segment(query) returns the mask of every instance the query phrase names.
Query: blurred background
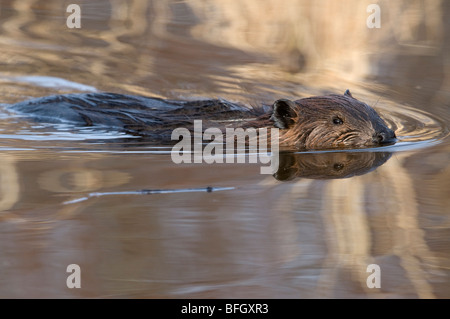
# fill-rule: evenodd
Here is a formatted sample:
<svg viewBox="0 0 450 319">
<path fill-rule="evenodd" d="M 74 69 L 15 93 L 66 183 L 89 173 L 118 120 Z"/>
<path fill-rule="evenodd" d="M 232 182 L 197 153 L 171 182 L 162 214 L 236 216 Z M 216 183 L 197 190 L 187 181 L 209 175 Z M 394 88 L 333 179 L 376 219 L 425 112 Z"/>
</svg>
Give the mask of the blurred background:
<svg viewBox="0 0 450 319">
<path fill-rule="evenodd" d="M 222 98 L 252 106 L 271 103 L 278 98 L 296 98 L 351 90 L 353 96 L 375 107 L 397 130 L 399 145 L 382 150 L 391 153 L 385 163 L 370 162 L 364 174 L 344 179 L 329 178 L 304 172 L 285 182 L 260 174 L 256 164 L 175 165 L 170 160 L 170 150 L 147 144 L 119 132 L 105 132 L 32 124 L 2 110 L 0 121 L 0 297 L 20 297 L 259 298 L 450 298 L 450 235 L 450 151 L 449 133 L 450 109 L 450 2 L 442 0 L 384 1 L 229 0 L 86 1 L 0 0 L 0 102 L 6 105 L 34 97 L 63 93 L 106 91 L 177 99 Z M 235 187 L 230 192 L 99 197 L 72 204 L 63 204 L 93 192 L 123 191 L 150 188 L 176 189 L 209 186 Z M 82 289 L 71 289 L 66 287 L 66 265 L 79 263 L 82 273 Z M 368 289 L 366 266 L 373 263 L 381 266 L 381 289 Z M 81 7 L 81 28 L 67 28 L 68 5 L 74 3 Z M 367 28 L 368 6 L 375 2 L 380 8 L 381 28 Z M 335 157 L 322 159 L 328 164 L 360 162 L 361 157 Z"/>
</svg>

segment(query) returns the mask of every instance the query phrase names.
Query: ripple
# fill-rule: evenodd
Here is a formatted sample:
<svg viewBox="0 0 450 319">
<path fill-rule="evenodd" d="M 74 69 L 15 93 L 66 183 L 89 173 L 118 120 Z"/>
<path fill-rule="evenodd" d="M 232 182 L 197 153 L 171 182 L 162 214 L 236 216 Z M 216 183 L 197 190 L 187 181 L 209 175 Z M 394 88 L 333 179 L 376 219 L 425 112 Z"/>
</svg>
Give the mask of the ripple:
<svg viewBox="0 0 450 319">
<path fill-rule="evenodd" d="M 383 149 L 392 151 L 409 150 L 423 147 L 427 147 L 439 143 L 449 135 L 449 129 L 446 123 L 434 115 L 425 111 L 406 106 L 398 106 L 388 104 L 384 106 L 376 107 L 377 110 L 387 123 L 389 127 L 395 131 L 398 139 L 398 142 L 394 145 L 383 147 Z"/>
<path fill-rule="evenodd" d="M 75 90 L 87 92 L 97 92 L 97 89 L 94 87 L 71 81 L 61 78 L 49 76 L 34 76 L 28 75 L 30 76 L 17 76 L 13 77 L 9 76 L 0 76 L 0 80 L 6 80 L 10 81 L 14 83 L 21 83 L 30 84 L 38 87 L 51 88 L 62 89 Z"/>
</svg>

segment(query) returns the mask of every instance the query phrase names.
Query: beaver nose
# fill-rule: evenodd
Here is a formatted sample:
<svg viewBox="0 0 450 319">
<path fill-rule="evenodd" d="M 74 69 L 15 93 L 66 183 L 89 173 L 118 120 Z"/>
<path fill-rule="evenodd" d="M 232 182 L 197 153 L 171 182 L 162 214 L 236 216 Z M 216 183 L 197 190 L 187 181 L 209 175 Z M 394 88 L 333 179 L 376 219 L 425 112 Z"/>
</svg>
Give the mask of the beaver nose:
<svg viewBox="0 0 450 319">
<path fill-rule="evenodd" d="M 396 136 L 394 131 L 390 131 L 388 132 L 381 132 L 374 134 L 373 138 L 373 142 L 377 144 L 385 144 L 394 143 L 396 140 Z"/>
</svg>

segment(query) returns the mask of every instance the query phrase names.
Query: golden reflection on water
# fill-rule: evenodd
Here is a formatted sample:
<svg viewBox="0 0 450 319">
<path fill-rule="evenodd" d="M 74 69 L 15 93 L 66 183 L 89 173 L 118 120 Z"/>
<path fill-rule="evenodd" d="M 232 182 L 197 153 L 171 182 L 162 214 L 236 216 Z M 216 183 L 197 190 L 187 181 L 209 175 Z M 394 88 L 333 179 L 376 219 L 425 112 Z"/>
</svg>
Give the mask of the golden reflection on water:
<svg viewBox="0 0 450 319">
<path fill-rule="evenodd" d="M 374 106 L 400 134 L 403 142 L 428 142 L 417 148 L 387 149 L 396 153 L 380 162 L 368 155 L 354 164 L 360 175 L 343 179 L 328 179 L 320 174 L 306 174 L 315 166 L 295 159 L 287 182 L 259 174 L 257 165 L 174 165 L 167 154 L 157 155 L 138 147 L 139 154 L 125 142 L 115 153 L 107 142 L 86 145 L 79 141 L 0 138 L 0 205 L 1 297 L 228 297 L 309 298 L 313 297 L 416 298 L 449 298 L 448 278 L 450 266 L 448 249 L 450 168 L 448 133 L 450 90 L 450 26 L 447 18 L 450 7 L 445 1 L 378 1 L 382 9 L 382 29 L 370 30 L 365 25 L 367 1 L 324 2 L 290 1 L 207 1 L 79 1 L 83 14 L 81 30 L 68 30 L 65 25 L 67 1 L 26 0 L 3 3 L 0 12 L 1 75 L 0 88 L 3 103 L 13 103 L 29 97 L 65 92 L 71 88 L 47 88 L 15 81 L 14 76 L 52 76 L 110 91 L 176 98 L 221 97 L 253 105 L 268 104 L 281 97 L 294 98 L 326 93 L 343 93 L 347 87 L 360 99 Z M 90 193 L 147 189 L 179 189 L 210 186 L 236 187 L 225 192 L 99 197 L 72 204 L 62 204 Z M 82 290 L 67 289 L 65 268 L 72 263 L 82 266 Z M 367 264 L 381 265 L 382 288 L 377 290 L 367 288 Z M 1 134 L 18 134 L 23 131 L 20 123 L 2 118 Z M 351 168 L 348 154 L 339 154 L 329 160 L 308 162 L 331 165 L 337 160 Z"/>
<path fill-rule="evenodd" d="M 97 274 L 93 282 L 86 282 L 83 292 L 71 292 L 55 284 L 63 277 L 46 275 L 36 281 L 36 285 L 51 282 L 53 287 L 46 293 L 49 297 L 57 291 L 65 296 L 125 296 L 148 297 L 226 297 L 232 290 L 235 297 L 358 297 L 379 298 L 392 296 L 430 298 L 445 296 L 448 292 L 443 286 L 437 290 L 431 283 L 441 281 L 448 266 L 446 249 L 430 246 L 429 233 L 434 227 L 423 219 L 447 218 L 444 207 L 431 214 L 419 202 L 420 185 L 415 182 L 418 173 L 404 167 L 410 156 L 406 153 L 398 153 L 374 172 L 346 179 L 318 180 L 299 178 L 285 183 L 258 174 L 258 166 L 250 171 L 224 165 L 219 171 L 213 167 L 181 167 L 170 163 L 167 157 L 153 159 L 134 155 L 113 156 L 105 155 L 83 160 L 73 155 L 37 164 L 33 171 L 26 162 L 12 161 L 10 156 L 2 156 L 2 186 L 2 225 L 5 242 L 15 242 L 15 251 L 26 252 L 32 238 L 37 241 L 36 256 L 44 256 L 49 251 L 75 251 L 72 257 L 86 269 Z M 106 198 L 94 198 L 84 202 L 65 205 L 67 199 L 79 197 L 93 190 L 133 190 L 151 188 L 206 186 L 212 183 L 221 186 L 238 185 L 236 190 L 220 193 L 133 196 L 119 195 Z M 376 292 L 366 287 L 367 264 L 380 264 L 382 271 L 382 288 Z M 48 273 L 48 263 L 60 268 L 67 259 L 56 253 L 32 269 L 35 274 Z M 24 269 L 12 269 L 6 264 L 5 269 L 13 274 L 6 282 L 10 285 L 20 285 L 16 278 Z M 139 169 L 127 167 L 124 172 L 117 172 L 121 158 L 131 161 Z M 30 256 L 21 257 L 7 249 L 7 255 L 28 265 Z M 450 171 L 448 161 L 446 170 L 436 176 L 448 181 Z M 427 200 L 439 205 L 439 194 L 428 194 Z M 448 222 L 439 225 L 447 230 Z M 61 236 L 72 238 L 61 242 Z M 30 290 L 24 295 L 35 296 Z M 28 181 L 19 185 L 18 180 Z"/>
</svg>

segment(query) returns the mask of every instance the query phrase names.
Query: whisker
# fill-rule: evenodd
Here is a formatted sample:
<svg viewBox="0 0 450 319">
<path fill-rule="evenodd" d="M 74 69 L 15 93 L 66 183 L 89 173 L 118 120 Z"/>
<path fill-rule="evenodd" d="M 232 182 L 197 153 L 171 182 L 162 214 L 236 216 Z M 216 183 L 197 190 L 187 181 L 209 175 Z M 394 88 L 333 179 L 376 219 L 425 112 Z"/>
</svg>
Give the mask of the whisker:
<svg viewBox="0 0 450 319">
<path fill-rule="evenodd" d="M 376 107 L 376 106 L 381 98 L 384 96 L 380 95 L 373 106 L 372 107 L 372 108 Z"/>
</svg>

